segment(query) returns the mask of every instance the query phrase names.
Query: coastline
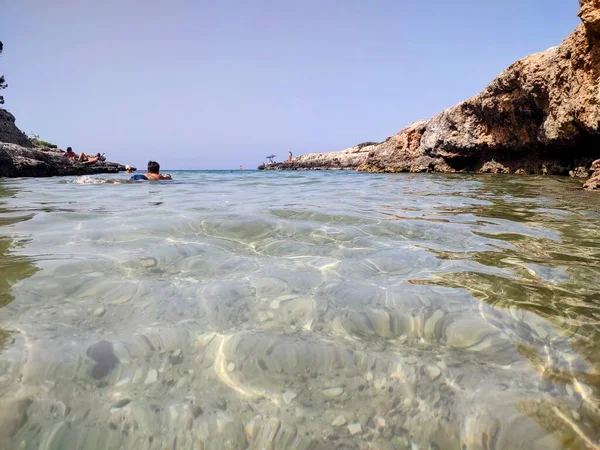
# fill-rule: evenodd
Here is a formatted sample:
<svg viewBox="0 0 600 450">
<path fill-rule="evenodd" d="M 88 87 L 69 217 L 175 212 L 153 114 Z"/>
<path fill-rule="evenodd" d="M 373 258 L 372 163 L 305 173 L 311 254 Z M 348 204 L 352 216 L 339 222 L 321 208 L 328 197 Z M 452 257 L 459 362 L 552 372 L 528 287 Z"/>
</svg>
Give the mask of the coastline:
<svg viewBox="0 0 600 450">
<path fill-rule="evenodd" d="M 119 163 L 106 161 L 99 161 L 93 164 L 86 164 L 67 159 L 62 149 L 36 145 L 15 125 L 15 117 L 8 111 L 0 108 L 0 177 L 41 177 L 83 175 L 89 175 L 105 173 L 117 173 L 125 170 L 125 166 Z"/>
<path fill-rule="evenodd" d="M 489 84 L 482 92 L 469 99 L 443 111 L 430 119 L 413 123 L 380 143 L 366 146 L 362 144 L 339 152 L 304 154 L 291 161 L 260 165 L 257 170 L 356 170 L 374 173 L 421 172 L 464 173 L 486 173 L 568 175 L 580 178 L 591 177 L 585 185 L 586 189 L 597 189 L 600 184 L 600 162 L 594 163 L 600 156 L 600 109 L 597 102 L 600 97 L 600 11 L 595 0 L 580 0 L 579 16 L 582 22 L 562 43 L 543 52 L 530 55 L 514 63 Z"/>
<path fill-rule="evenodd" d="M 89 175 L 107 173 L 117 173 L 125 170 L 125 166 L 119 163 L 105 161 L 92 164 L 86 164 L 66 159 L 63 150 L 46 147 L 24 147 L 16 144 L 0 142 L 0 177 L 40 177 Z"/>
</svg>

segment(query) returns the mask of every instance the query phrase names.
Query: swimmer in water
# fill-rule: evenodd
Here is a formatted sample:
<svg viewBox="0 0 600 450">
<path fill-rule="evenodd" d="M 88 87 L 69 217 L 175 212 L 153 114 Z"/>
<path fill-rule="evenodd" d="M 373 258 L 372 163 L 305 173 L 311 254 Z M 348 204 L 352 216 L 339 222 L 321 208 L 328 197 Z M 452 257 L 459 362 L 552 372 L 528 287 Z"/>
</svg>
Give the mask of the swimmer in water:
<svg viewBox="0 0 600 450">
<path fill-rule="evenodd" d="M 153 181 L 164 180 L 172 180 L 171 174 L 160 174 L 160 165 L 155 161 L 149 161 L 147 168 L 147 173 L 143 175 L 134 175 L 129 179 L 134 181 L 143 180 Z"/>
</svg>

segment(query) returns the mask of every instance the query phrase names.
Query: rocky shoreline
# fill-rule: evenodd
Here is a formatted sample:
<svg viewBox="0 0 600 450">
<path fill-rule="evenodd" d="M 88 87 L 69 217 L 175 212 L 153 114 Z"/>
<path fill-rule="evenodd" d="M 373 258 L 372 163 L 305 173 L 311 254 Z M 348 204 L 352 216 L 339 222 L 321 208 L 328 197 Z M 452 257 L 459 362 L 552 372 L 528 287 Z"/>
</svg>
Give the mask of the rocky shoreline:
<svg viewBox="0 0 600 450">
<path fill-rule="evenodd" d="M 105 173 L 117 173 L 125 170 L 125 166 L 119 163 L 105 161 L 92 164 L 86 164 L 70 160 L 64 157 L 64 152 L 57 148 L 35 146 L 15 124 L 15 117 L 6 110 L 0 109 L 0 177 L 37 177 L 89 175 Z"/>
<path fill-rule="evenodd" d="M 293 161 L 258 166 L 258 170 L 356 170 L 376 173 L 387 172 L 460 172 L 566 175 L 585 177 L 593 174 L 586 184 L 587 190 L 600 187 L 600 163 L 593 165 L 600 156 L 600 3 L 596 0 L 580 0 L 579 16 L 583 22 L 563 43 L 544 52 L 531 55 L 513 64 L 501 74 L 481 93 L 425 121 L 415 122 L 379 144 L 361 147 L 360 145 L 340 152 L 302 155 Z"/>
<path fill-rule="evenodd" d="M 374 145 L 366 146 L 360 145 L 339 152 L 323 153 L 316 153 L 301 155 L 290 161 L 272 163 L 266 163 L 259 166 L 257 170 L 355 170 L 364 163 L 369 154 L 375 147 Z"/>
<path fill-rule="evenodd" d="M 118 163 L 105 161 L 92 164 L 86 164 L 79 162 L 75 162 L 64 157 L 64 153 L 62 150 L 44 147 L 35 147 L 31 148 L 0 142 L 0 177 L 39 177 L 88 175 L 106 173 L 116 173 L 126 170 L 124 166 Z"/>
</svg>

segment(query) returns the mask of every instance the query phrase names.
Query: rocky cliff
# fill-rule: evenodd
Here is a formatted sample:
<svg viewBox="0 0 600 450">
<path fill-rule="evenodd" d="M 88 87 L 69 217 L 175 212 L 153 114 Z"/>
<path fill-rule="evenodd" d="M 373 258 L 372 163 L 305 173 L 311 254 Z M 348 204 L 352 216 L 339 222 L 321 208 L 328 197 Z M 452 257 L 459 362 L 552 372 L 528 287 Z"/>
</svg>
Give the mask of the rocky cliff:
<svg viewBox="0 0 600 450">
<path fill-rule="evenodd" d="M 27 147 L 33 146 L 27 137 L 15 124 L 15 117 L 10 113 L 4 109 L 0 109 L 0 142 L 5 143 L 12 143 Z"/>
<path fill-rule="evenodd" d="M 42 177 L 76 175 L 86 175 L 104 173 L 116 173 L 126 169 L 121 164 L 109 162 L 100 162 L 92 164 L 86 164 L 69 160 L 64 157 L 64 153 L 60 150 L 56 149 L 40 147 L 25 147 L 14 144 L 0 143 L 0 177 Z"/>
<path fill-rule="evenodd" d="M 360 158 L 352 159 L 355 169 L 373 172 L 420 172 L 429 171 L 452 172 L 460 171 L 524 173 L 568 174 L 572 171 L 587 172 L 593 160 L 600 156 L 600 0 L 580 0 L 580 16 L 582 23 L 561 45 L 527 57 L 515 63 L 497 77 L 483 92 L 425 121 L 416 122 L 374 147 Z M 307 155 L 297 158 L 295 163 L 273 168 L 314 169 L 314 161 L 322 161 L 322 169 L 333 165 L 339 153 L 328 157 Z"/>
</svg>

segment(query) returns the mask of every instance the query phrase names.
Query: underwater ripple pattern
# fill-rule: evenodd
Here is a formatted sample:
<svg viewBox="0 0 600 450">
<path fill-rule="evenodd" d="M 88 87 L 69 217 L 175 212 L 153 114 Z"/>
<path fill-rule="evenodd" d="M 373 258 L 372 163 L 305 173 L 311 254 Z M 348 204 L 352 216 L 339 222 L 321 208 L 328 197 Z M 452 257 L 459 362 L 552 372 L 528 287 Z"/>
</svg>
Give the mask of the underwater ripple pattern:
<svg viewBox="0 0 600 450">
<path fill-rule="evenodd" d="M 127 183 L 122 176 L 0 180 L 0 441 L 2 448 L 51 449 L 331 449 L 585 449 L 599 446 L 600 431 L 600 204 L 595 194 L 580 191 L 577 181 L 539 177 L 424 175 L 374 175 L 344 172 L 194 172 L 175 172 L 172 183 Z"/>
</svg>

